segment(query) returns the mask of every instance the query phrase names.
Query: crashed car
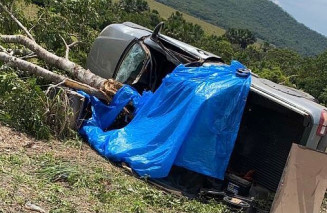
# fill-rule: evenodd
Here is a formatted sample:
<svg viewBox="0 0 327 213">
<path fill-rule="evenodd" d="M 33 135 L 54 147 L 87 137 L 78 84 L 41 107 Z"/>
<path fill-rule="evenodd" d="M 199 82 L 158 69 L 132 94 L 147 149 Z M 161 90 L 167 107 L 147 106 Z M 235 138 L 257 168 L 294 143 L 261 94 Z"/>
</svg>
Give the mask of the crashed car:
<svg viewBox="0 0 327 213">
<path fill-rule="evenodd" d="M 258 185 L 266 190 L 273 192 L 277 190 L 291 147 L 293 142 L 309 148 L 325 152 L 327 145 L 327 109 L 323 106 L 319 105 L 311 95 L 301 91 L 274 83 L 268 80 L 260 78 L 253 74 L 251 87 L 234 150 L 229 163 L 228 172 L 239 177 L 249 176 Z M 112 78 L 125 84 L 133 85 L 140 93 L 145 90 L 156 91 L 165 76 L 170 73 L 181 63 L 187 66 L 214 65 L 220 66 L 225 63 L 221 57 L 161 34 L 160 30 L 164 24 L 160 23 L 153 31 L 133 23 L 128 22 L 121 24 L 113 24 L 106 27 L 95 41 L 87 58 L 87 68 L 96 74 L 104 78 Z M 236 188 L 232 186 L 227 189 L 235 193 Z"/>
<path fill-rule="evenodd" d="M 155 91 L 161 83 L 161 80 L 179 64 L 199 63 L 225 63 L 220 57 L 213 54 L 189 45 L 164 35 L 158 34 L 163 25 L 159 24 L 153 32 L 143 27 L 129 22 L 122 24 L 113 24 L 104 29 L 94 43 L 87 59 L 87 66 L 91 71 L 100 76 L 106 78 L 112 78 L 123 83 L 131 85 L 141 92 L 145 90 Z"/>
</svg>

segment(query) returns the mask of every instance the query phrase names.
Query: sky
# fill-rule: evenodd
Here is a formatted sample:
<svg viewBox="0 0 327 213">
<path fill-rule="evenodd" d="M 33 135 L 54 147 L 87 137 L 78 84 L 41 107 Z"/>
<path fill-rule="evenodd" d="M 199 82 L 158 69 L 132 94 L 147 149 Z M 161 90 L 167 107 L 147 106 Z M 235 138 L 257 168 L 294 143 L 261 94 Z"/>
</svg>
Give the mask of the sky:
<svg viewBox="0 0 327 213">
<path fill-rule="evenodd" d="M 290 14 L 299 22 L 304 24 L 310 28 L 326 36 L 327 36 L 327 0 L 272 0 L 273 2 L 277 4 Z"/>
</svg>

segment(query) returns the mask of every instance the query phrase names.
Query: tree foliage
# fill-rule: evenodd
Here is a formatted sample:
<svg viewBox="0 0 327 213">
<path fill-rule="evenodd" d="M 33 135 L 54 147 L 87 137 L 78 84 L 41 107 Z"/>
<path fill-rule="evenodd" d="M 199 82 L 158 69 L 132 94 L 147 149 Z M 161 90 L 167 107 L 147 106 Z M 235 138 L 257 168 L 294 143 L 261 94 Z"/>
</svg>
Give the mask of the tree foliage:
<svg viewBox="0 0 327 213">
<path fill-rule="evenodd" d="M 163 32 L 167 35 L 183 41 L 187 43 L 194 43 L 202 39 L 204 35 L 204 31 L 203 30 L 199 25 L 187 22 L 185 20 L 183 17 L 182 13 L 176 12 L 171 15 L 165 23 L 166 25 Z"/>
<path fill-rule="evenodd" d="M 233 44 L 239 44 L 241 48 L 245 49 L 248 45 L 254 44 L 256 41 L 256 39 L 254 35 L 250 30 L 246 29 L 239 29 L 231 28 L 230 30 L 229 28 L 225 34 L 225 37 Z"/>
<path fill-rule="evenodd" d="M 129 13 L 135 13 L 147 11 L 149 10 L 149 7 L 146 1 L 140 0 L 120 0 L 118 4 L 118 7 L 122 10 L 124 10 Z"/>
</svg>

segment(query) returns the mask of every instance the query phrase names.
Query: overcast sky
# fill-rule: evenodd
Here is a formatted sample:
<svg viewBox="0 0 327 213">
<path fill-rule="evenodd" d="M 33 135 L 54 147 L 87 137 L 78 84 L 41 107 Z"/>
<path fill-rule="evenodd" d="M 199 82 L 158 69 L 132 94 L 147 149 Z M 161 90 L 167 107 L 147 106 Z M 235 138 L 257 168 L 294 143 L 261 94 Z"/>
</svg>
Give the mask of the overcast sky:
<svg viewBox="0 0 327 213">
<path fill-rule="evenodd" d="M 327 36 L 327 0 L 271 0 L 280 6 L 286 11 L 290 14 L 299 22 L 304 24 L 310 28 L 326 36 Z"/>
</svg>

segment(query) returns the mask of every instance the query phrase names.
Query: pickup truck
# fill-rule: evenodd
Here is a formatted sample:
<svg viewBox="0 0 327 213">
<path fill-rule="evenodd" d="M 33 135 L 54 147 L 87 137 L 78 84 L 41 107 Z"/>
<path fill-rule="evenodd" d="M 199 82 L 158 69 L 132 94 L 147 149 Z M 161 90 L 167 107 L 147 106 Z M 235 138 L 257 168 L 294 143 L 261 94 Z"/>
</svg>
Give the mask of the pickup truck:
<svg viewBox="0 0 327 213">
<path fill-rule="evenodd" d="M 238 174 L 244 174 L 250 171 L 255 171 L 254 181 L 270 191 L 276 191 L 293 142 L 309 148 L 325 152 L 327 145 L 327 109 L 323 106 L 318 104 L 312 96 L 302 91 L 277 84 L 252 74 L 252 84 L 243 116 L 238 136 L 230 162 L 228 170 Z M 94 42 L 87 59 L 87 67 L 96 74 L 105 78 L 112 78 L 126 84 L 131 85 L 140 92 L 147 90 L 155 91 L 159 86 L 163 78 L 179 64 L 186 64 L 186 66 L 215 65 L 219 66 L 225 63 L 222 58 L 213 54 L 159 33 L 163 25 L 161 22 L 153 31 L 133 23 L 127 22 L 120 24 L 111 24 L 104 29 Z"/>
</svg>

